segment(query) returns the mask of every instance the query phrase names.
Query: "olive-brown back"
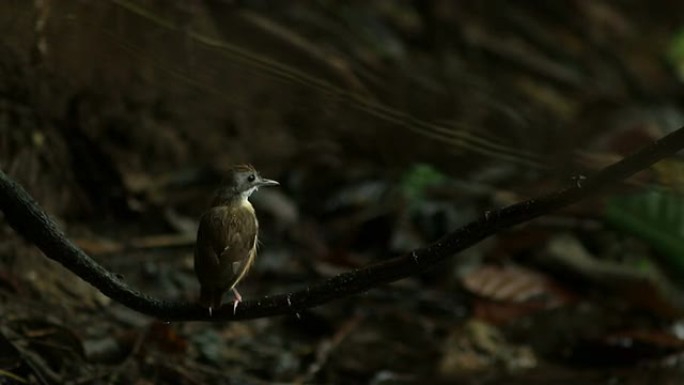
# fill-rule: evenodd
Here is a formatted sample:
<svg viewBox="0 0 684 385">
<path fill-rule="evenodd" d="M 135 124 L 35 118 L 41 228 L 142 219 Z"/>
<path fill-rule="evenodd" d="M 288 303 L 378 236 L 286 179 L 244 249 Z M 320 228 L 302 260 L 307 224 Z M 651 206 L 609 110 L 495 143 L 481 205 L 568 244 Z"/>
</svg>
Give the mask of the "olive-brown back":
<svg viewBox="0 0 684 385">
<path fill-rule="evenodd" d="M 213 207 L 202 215 L 200 222 L 195 250 L 195 270 L 203 292 L 211 292 L 220 291 L 221 295 L 226 291 L 234 287 L 244 276 L 251 265 L 255 255 L 258 231 L 258 223 L 252 206 L 247 200 L 235 204 Z"/>
</svg>

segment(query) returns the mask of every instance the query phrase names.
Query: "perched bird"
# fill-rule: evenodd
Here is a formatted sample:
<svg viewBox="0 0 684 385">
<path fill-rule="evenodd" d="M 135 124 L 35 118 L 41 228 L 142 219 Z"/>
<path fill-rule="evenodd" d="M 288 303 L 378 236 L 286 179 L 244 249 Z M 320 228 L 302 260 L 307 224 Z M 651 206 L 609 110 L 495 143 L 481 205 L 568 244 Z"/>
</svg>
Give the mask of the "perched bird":
<svg viewBox="0 0 684 385">
<path fill-rule="evenodd" d="M 235 287 L 248 271 L 255 259 L 258 237 L 258 221 L 253 207 L 248 199 L 259 187 L 279 185 L 278 181 L 262 178 L 252 166 L 242 165 L 231 168 L 225 185 L 218 190 L 211 204 L 211 208 L 202 215 L 198 230 L 194 258 L 194 268 L 201 287 L 200 294 L 200 303 L 208 308 L 211 316 L 213 309 L 220 307 L 223 296 L 228 290 L 232 290 L 235 297 L 233 308 L 234 313 L 242 298 Z"/>
</svg>

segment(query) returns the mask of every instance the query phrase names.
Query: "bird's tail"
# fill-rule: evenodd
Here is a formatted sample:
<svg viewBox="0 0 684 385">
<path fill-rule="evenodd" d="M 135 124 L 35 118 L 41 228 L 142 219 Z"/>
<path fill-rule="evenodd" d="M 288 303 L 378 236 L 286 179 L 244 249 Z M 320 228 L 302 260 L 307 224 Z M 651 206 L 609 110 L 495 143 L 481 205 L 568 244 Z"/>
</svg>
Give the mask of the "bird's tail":
<svg viewBox="0 0 684 385">
<path fill-rule="evenodd" d="M 199 302 L 202 306 L 209 307 L 214 309 L 218 309 L 221 305 L 222 299 L 224 292 L 223 290 L 219 290 L 202 286 L 200 292 L 200 297 Z"/>
</svg>

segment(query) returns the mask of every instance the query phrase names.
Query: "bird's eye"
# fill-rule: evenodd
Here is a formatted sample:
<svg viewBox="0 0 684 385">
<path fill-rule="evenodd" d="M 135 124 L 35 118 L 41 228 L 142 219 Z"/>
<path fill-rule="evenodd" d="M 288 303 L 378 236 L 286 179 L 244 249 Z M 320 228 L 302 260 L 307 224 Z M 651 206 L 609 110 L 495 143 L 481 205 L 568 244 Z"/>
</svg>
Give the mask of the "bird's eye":
<svg viewBox="0 0 684 385">
<path fill-rule="evenodd" d="M 255 178 L 256 178 L 254 174 L 250 174 L 247 179 L 249 183 L 250 182 L 254 182 Z"/>
</svg>

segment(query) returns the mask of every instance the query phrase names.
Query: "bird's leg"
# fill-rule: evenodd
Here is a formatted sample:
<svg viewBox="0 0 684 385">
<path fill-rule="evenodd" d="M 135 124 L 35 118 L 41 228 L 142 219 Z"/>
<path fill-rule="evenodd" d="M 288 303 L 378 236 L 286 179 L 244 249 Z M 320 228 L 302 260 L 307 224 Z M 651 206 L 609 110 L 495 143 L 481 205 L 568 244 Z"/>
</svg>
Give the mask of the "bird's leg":
<svg viewBox="0 0 684 385">
<path fill-rule="evenodd" d="M 233 303 L 233 312 L 235 315 L 239 302 L 242 302 L 242 297 L 235 287 L 233 287 L 232 290 L 235 297 L 235 299 Z"/>
</svg>

